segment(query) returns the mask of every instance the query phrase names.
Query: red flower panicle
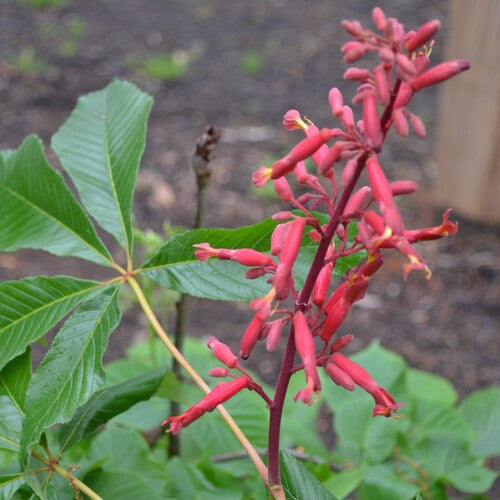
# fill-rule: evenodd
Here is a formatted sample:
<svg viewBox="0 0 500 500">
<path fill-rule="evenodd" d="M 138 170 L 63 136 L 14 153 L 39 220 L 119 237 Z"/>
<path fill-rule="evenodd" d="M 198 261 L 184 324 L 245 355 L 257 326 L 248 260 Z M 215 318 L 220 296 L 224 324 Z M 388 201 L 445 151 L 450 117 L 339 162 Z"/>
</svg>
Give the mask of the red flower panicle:
<svg viewBox="0 0 500 500">
<path fill-rule="evenodd" d="M 423 270 L 429 279 L 431 273 L 425 261 L 411 243 L 439 238 L 457 232 L 457 224 L 449 220 L 449 210 L 445 211 L 441 225 L 419 229 L 407 229 L 393 197 L 412 194 L 418 187 L 412 180 L 390 181 L 378 157 L 392 127 L 400 135 L 407 136 L 411 128 L 418 137 L 425 137 L 425 126 L 421 119 L 409 110 L 413 95 L 426 87 L 439 83 L 469 68 L 469 61 L 453 60 L 432 67 L 430 58 L 433 40 L 440 27 L 439 20 L 431 20 L 415 31 L 409 31 L 396 19 L 386 16 L 379 7 L 372 10 L 374 30 L 356 21 L 342 21 L 342 27 L 353 38 L 342 45 L 344 61 L 351 63 L 370 53 L 377 59 L 372 67 L 350 67 L 344 74 L 345 79 L 358 85 L 351 104 L 362 109 L 349 107 L 338 88 L 331 88 L 328 97 L 328 105 L 337 124 L 335 128 L 319 128 L 295 109 L 288 110 L 283 118 L 283 126 L 288 130 L 300 129 L 305 136 L 284 156 L 270 166 L 261 166 L 251 177 L 255 186 L 261 187 L 271 179 L 277 194 L 290 207 L 272 215 L 277 224 L 271 236 L 270 254 L 249 249 L 218 249 L 205 242 L 196 245 L 195 255 L 201 262 L 213 257 L 222 260 L 231 260 L 250 267 L 245 276 L 251 280 L 268 274 L 269 293 L 250 302 L 255 315 L 242 336 L 239 356 L 247 359 L 259 340 L 265 340 L 268 352 L 275 350 L 281 340 L 283 328 L 292 322 L 294 341 L 287 344 L 291 357 L 297 350 L 302 362 L 292 371 L 305 370 L 306 386 L 294 396 L 309 405 L 321 386 L 316 366 L 323 366 L 333 382 L 350 391 L 357 385 L 371 394 L 375 402 L 372 415 L 392 416 L 401 405 L 361 367 L 339 352 L 353 339 L 351 334 L 332 340 L 354 304 L 365 296 L 371 280 L 383 263 L 381 250 L 394 249 L 405 255 L 404 276 L 413 270 Z M 273 403 L 249 376 L 235 378 L 230 369 L 238 370 L 246 375 L 237 358 L 226 345 L 211 337 L 208 343 L 215 357 L 226 366 L 210 369 L 210 375 L 216 377 L 234 377 L 232 381 L 219 383 L 212 392 L 180 416 L 167 418 L 173 434 L 244 388 L 258 391 L 273 412 Z M 303 238 L 319 248 L 302 291 L 296 285 L 296 263 Z M 365 261 L 345 274 L 333 292 L 329 292 L 336 261 L 362 251 L 369 254 Z M 286 175 L 294 176 L 300 185 L 301 195 L 295 198 Z M 356 188 L 356 183 L 365 168 L 370 185 Z M 357 222 L 357 236 L 351 242 L 349 229 Z M 316 354 L 315 337 L 322 339 L 321 351 Z M 317 209 L 325 214 L 326 221 L 316 215 Z M 346 187 L 351 196 L 345 196 L 339 190 Z"/>
</svg>

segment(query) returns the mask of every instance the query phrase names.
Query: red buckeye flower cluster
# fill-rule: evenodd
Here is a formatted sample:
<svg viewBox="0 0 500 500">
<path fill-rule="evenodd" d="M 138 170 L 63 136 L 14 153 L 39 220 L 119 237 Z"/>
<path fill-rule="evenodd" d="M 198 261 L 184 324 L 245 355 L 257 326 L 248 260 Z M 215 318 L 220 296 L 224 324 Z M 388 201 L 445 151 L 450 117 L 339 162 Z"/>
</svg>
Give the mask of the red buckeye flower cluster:
<svg viewBox="0 0 500 500">
<path fill-rule="evenodd" d="M 372 16 L 376 30 L 368 29 L 356 21 L 343 21 L 342 25 L 352 39 L 342 46 L 345 63 L 353 63 L 370 53 L 377 59 L 372 69 L 351 67 L 344 74 L 345 79 L 359 84 L 351 104 L 361 106 L 361 119 L 357 120 L 352 108 L 345 104 L 339 88 L 332 88 L 328 96 L 332 116 L 339 121 L 336 127 L 320 129 L 296 110 L 285 112 L 283 126 L 289 131 L 300 130 L 305 136 L 291 151 L 272 165 L 260 167 L 253 175 L 253 182 L 258 188 L 271 181 L 279 197 L 296 210 L 276 213 L 273 218 L 278 222 L 272 234 L 269 254 L 247 249 L 216 249 L 205 243 L 196 244 L 195 256 L 200 260 L 211 258 L 235 261 L 250 268 L 246 275 L 249 280 L 266 275 L 270 288 L 266 295 L 251 302 L 255 314 L 241 339 L 239 355 L 244 360 L 249 357 L 258 341 L 266 341 L 266 348 L 272 352 L 279 343 L 285 326 L 290 330 L 274 398 L 270 399 L 241 367 L 235 354 L 213 337 L 208 344 L 214 355 L 225 367 L 211 369 L 210 374 L 217 377 L 233 377 L 232 381 L 219 383 L 213 391 L 181 416 L 167 419 L 173 433 L 245 388 L 255 390 L 263 397 L 271 412 L 271 427 L 277 424 L 272 412 L 281 412 L 290 374 L 304 370 L 305 386 L 294 397 L 310 405 L 321 389 L 319 370 L 324 369 L 332 381 L 348 390 L 359 386 L 374 397 L 373 415 L 392 416 L 401 405 L 361 367 L 339 352 L 352 340 L 352 334 L 334 340 L 334 336 L 355 303 L 363 298 L 371 281 L 383 264 L 382 250 L 395 249 L 405 257 L 403 271 L 405 278 L 412 270 L 421 270 L 430 279 L 431 273 L 425 260 L 412 244 L 453 234 L 458 226 L 449 220 L 449 209 L 444 213 L 442 225 L 420 229 L 407 229 L 396 202 L 397 197 L 412 194 L 418 186 L 410 180 L 389 181 L 383 167 L 382 148 L 391 126 L 399 135 L 408 136 L 410 125 L 418 137 L 425 137 L 425 128 L 421 119 L 407 109 L 414 95 L 425 87 L 439 83 L 470 67 L 466 60 L 452 60 L 430 68 L 430 57 L 434 36 L 441 26 L 438 20 L 429 21 L 416 31 L 406 31 L 402 24 L 375 8 Z M 317 252 L 302 289 L 298 290 L 294 269 L 303 242 L 308 239 L 318 243 Z M 357 267 L 352 269 L 332 288 L 332 277 L 336 262 L 343 257 L 358 252 L 366 252 L 367 258 Z M 297 198 L 287 181 L 294 176 L 305 192 Z M 274 438 L 270 435 L 269 459 L 271 476 L 280 473 L 272 470 Z M 348 239 L 348 225 L 357 223 L 357 235 L 353 241 Z M 368 184 L 354 189 L 363 170 L 367 172 Z M 329 220 L 325 223 L 315 215 L 316 209 L 326 213 Z M 309 171 L 305 162 L 312 159 L 313 171 Z M 297 352 L 300 359 L 299 364 L 293 364 Z M 242 375 L 236 376 L 231 370 L 239 371 Z"/>
</svg>

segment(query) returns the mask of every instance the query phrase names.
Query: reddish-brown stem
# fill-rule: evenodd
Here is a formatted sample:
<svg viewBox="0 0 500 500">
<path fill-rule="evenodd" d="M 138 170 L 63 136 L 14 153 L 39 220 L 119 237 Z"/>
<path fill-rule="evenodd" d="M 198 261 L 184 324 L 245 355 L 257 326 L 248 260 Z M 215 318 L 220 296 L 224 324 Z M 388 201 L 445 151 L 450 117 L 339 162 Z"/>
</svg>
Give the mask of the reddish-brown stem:
<svg viewBox="0 0 500 500">
<path fill-rule="evenodd" d="M 296 352 L 293 324 L 291 325 L 274 396 L 273 405 L 270 409 L 270 415 L 268 441 L 268 460 L 269 486 L 281 485 L 279 450 L 280 431 L 283 408 L 286 394 L 293 369 L 293 363 Z M 341 220 L 343 212 L 362 171 L 369 154 L 365 152 L 358 159 L 354 173 L 349 183 L 345 188 L 331 216 L 330 221 L 318 247 L 316 254 L 303 287 L 295 302 L 295 311 L 304 311 L 311 295 L 315 283 L 319 274 L 325 263 L 325 259 L 329 245 Z M 384 141 L 389 128 L 393 107 L 401 82 L 398 78 L 391 93 L 391 99 L 381 118 L 381 128 L 384 132 Z"/>
</svg>

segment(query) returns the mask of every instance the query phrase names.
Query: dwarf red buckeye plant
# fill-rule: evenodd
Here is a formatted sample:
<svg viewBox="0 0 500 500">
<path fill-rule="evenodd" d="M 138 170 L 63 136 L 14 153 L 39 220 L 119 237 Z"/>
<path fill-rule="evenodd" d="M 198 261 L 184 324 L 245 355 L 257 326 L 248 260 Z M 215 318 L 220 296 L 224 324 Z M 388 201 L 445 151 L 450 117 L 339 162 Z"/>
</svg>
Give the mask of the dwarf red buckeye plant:
<svg viewBox="0 0 500 500">
<path fill-rule="evenodd" d="M 269 166 L 261 166 L 252 177 L 256 188 L 272 182 L 277 195 L 294 211 L 280 211 L 272 217 L 278 223 L 272 233 L 270 254 L 250 249 L 214 248 L 203 240 L 195 244 L 195 255 L 201 262 L 209 259 L 230 260 L 249 268 L 245 276 L 250 280 L 267 275 L 268 293 L 252 301 L 250 305 L 255 314 L 241 338 L 239 358 L 219 340 L 211 336 L 207 345 L 222 366 L 210 369 L 210 376 L 228 379 L 218 383 L 212 391 L 181 415 L 172 416 L 164 420 L 169 432 L 176 434 L 207 412 L 246 389 L 258 392 L 270 411 L 268 442 L 268 484 L 276 492 L 280 490 L 279 440 L 284 400 L 292 373 L 304 372 L 304 387 L 293 396 L 298 403 L 313 404 L 322 389 L 318 372 L 325 370 L 332 382 L 351 392 L 357 385 L 374 397 L 372 415 L 376 417 L 397 418 L 398 409 L 405 402 L 398 402 L 364 369 L 340 352 L 352 339 L 352 334 L 334 338 L 354 304 L 363 298 L 372 280 L 383 265 L 383 252 L 393 249 L 403 255 L 403 277 L 414 271 L 422 272 L 427 279 L 431 279 L 431 271 L 426 261 L 412 243 L 440 238 L 457 232 L 457 225 L 449 219 L 450 210 L 445 211 L 441 224 L 423 229 L 407 229 L 396 202 L 397 198 L 414 192 L 418 186 L 410 180 L 389 180 L 384 168 L 383 146 L 391 129 L 405 137 L 411 130 L 419 137 L 425 137 L 425 128 L 421 119 L 410 110 L 413 96 L 426 87 L 440 83 L 469 68 L 468 60 L 453 60 L 431 66 L 431 51 L 441 22 L 432 19 L 416 31 L 409 31 L 396 19 L 387 17 L 379 7 L 372 10 L 375 29 L 364 27 L 357 21 L 342 21 L 342 27 L 353 38 L 342 46 L 343 60 L 350 65 L 366 57 L 376 62 L 370 70 L 350 66 L 343 78 L 358 85 L 352 104 L 359 109 L 359 120 L 337 87 L 330 90 L 328 100 L 335 126 L 321 129 L 297 110 L 289 110 L 284 114 L 283 127 L 305 135 L 287 154 Z M 269 396 L 245 370 L 240 360 L 248 359 L 259 341 L 265 342 L 268 351 L 273 351 L 282 341 L 285 346 L 274 394 Z M 317 242 L 317 249 L 302 287 L 298 286 L 294 266 L 304 241 Z M 332 284 L 332 274 L 338 259 L 355 254 L 366 255 L 357 267 L 351 269 L 336 283 Z M 305 192 L 297 197 L 290 187 L 289 178 L 295 178 Z M 357 223 L 357 235 L 352 241 L 348 237 L 348 225 Z M 367 173 L 368 185 L 356 187 L 363 171 Z M 327 215 L 319 217 L 318 210 Z"/>
</svg>

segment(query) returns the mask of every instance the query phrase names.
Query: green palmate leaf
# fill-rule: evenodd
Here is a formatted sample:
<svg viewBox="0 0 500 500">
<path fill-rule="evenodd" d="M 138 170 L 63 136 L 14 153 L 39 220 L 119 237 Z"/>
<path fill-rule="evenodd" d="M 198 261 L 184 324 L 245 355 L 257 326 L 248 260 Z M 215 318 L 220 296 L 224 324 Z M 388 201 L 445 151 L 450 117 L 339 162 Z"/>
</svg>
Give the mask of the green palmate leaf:
<svg viewBox="0 0 500 500">
<path fill-rule="evenodd" d="M 491 387 L 477 390 L 464 399 L 460 406 L 460 411 L 471 427 L 474 435 L 471 451 L 477 456 L 484 457 L 494 455 L 500 455 L 500 387 Z"/>
<path fill-rule="evenodd" d="M 20 447 L 21 415 L 14 404 L 8 396 L 0 396 L 0 449 L 18 452 Z"/>
<path fill-rule="evenodd" d="M 418 486 L 401 478 L 396 472 L 392 465 L 384 464 L 365 467 L 364 472 L 364 481 L 362 486 L 358 492 L 358 498 L 362 500 L 407 500 L 414 499 L 419 490 Z"/>
<path fill-rule="evenodd" d="M 0 475 L 0 500 L 6 500 L 12 497 L 12 496 L 24 483 L 24 473 L 16 473 L 14 474 Z"/>
<path fill-rule="evenodd" d="M 75 199 L 63 180 L 62 176 L 49 165 L 44 155 L 42 143 L 36 136 L 28 136 L 17 151 L 2 154 L 0 164 L 0 251 L 12 251 L 22 248 L 33 248 L 42 249 L 61 256 L 76 256 L 104 265 L 111 265 L 111 256 L 97 235 L 88 217 Z"/>
<path fill-rule="evenodd" d="M 116 80 L 102 90 L 88 94 L 79 99 L 76 108 L 69 118 L 52 138 L 52 146 L 75 185 L 86 209 L 98 222 L 102 228 L 114 235 L 120 244 L 132 254 L 132 237 L 131 214 L 133 194 L 138 167 L 144 149 L 147 121 L 152 104 L 152 98 L 130 83 Z"/>
<path fill-rule="evenodd" d="M 0 373 L 0 390 L 5 392 L 16 406 L 21 413 L 23 413 L 24 403 L 27 388 L 32 374 L 31 357 L 30 347 L 25 352 L 8 363 Z"/>
<path fill-rule="evenodd" d="M 429 400 L 437 402 L 441 405 L 446 406 L 451 406 L 456 402 L 457 394 L 452 385 L 444 378 L 418 370 L 409 369 L 406 376 L 409 396 L 424 400 Z"/>
<path fill-rule="evenodd" d="M 360 468 L 353 468 L 334 475 L 325 483 L 325 487 L 334 494 L 341 500 L 351 493 L 359 484 L 363 478 L 363 470 Z"/>
<path fill-rule="evenodd" d="M 164 466 L 152 459 L 149 450 L 146 440 L 138 433 L 132 430 L 114 426 L 110 426 L 93 441 L 90 448 L 89 455 L 93 460 L 100 459 L 105 459 L 100 467 L 109 473 L 118 472 L 126 472 L 147 482 L 152 491 L 158 495 L 152 497 L 144 491 L 138 498 L 162 498 L 166 490 L 167 476 Z M 105 498 L 123 498 L 103 494 L 102 486 L 97 490 Z"/>
<path fill-rule="evenodd" d="M 95 430 L 99 426 L 139 402 L 150 398 L 157 390 L 165 375 L 165 369 L 161 368 L 119 384 L 108 387 L 96 393 L 82 406 L 77 410 L 72 419 L 68 423 L 61 426 L 59 437 L 59 441 L 61 449 L 69 448 L 80 441 Z"/>
<path fill-rule="evenodd" d="M 166 498 L 160 495 L 152 488 L 147 479 L 132 471 L 104 471 L 100 470 L 92 473 L 85 478 L 85 483 L 100 495 L 99 496 L 105 499 L 136 500 L 142 498 L 146 498 L 149 500 L 163 500 Z"/>
<path fill-rule="evenodd" d="M 488 469 L 480 465 L 468 464 L 457 469 L 447 474 L 446 479 L 456 488 L 461 491 L 468 493 L 482 493 L 488 491 L 492 485 L 497 475 L 494 471 Z"/>
<path fill-rule="evenodd" d="M 249 248 L 263 252 L 269 252 L 271 235 L 277 223 L 271 219 L 266 219 L 258 224 L 232 229 L 199 229 L 185 232 L 168 240 L 166 244 L 142 267 L 142 272 L 157 282 L 162 286 L 195 296 L 218 300 L 249 301 L 268 292 L 270 286 L 266 282 L 266 276 L 251 281 L 244 277 L 248 268 L 232 261 L 225 261 L 211 259 L 202 263 L 195 258 L 193 244 L 205 242 L 216 248 Z M 294 269 L 297 275 L 297 284 L 301 286 L 308 272 L 317 247 L 315 243 L 304 237 L 303 245 L 296 262 Z M 338 277 L 351 267 L 359 263 L 365 254 L 360 253 L 338 260 L 333 276 Z"/>
<path fill-rule="evenodd" d="M 24 451 L 37 442 L 42 432 L 53 424 L 66 422 L 72 418 L 75 410 L 86 401 L 104 383 L 104 372 L 102 366 L 102 356 L 106 347 L 109 335 L 119 322 L 120 316 L 117 299 L 119 286 L 112 286 L 91 300 L 81 305 L 66 322 L 56 337 L 49 351 L 31 379 L 26 396 L 26 416 L 24 420 L 21 441 Z"/>
<path fill-rule="evenodd" d="M 97 291 L 102 287 L 100 283 L 63 276 L 49 277 L 40 276 L 16 281 L 0 283 L 0 370 L 4 367 L 8 362 L 24 352 L 30 343 L 35 341 L 45 333 L 74 308 L 81 301 Z"/>
<path fill-rule="evenodd" d="M 287 500 L 301 500 L 305 499 L 326 500 L 334 500 L 335 498 L 306 468 L 289 453 L 281 451 L 281 471 L 283 487 Z"/>
</svg>

